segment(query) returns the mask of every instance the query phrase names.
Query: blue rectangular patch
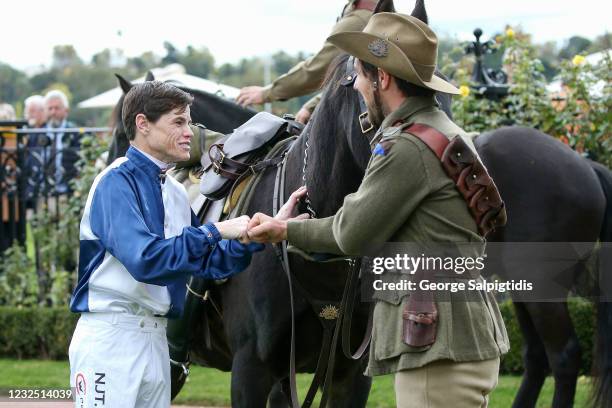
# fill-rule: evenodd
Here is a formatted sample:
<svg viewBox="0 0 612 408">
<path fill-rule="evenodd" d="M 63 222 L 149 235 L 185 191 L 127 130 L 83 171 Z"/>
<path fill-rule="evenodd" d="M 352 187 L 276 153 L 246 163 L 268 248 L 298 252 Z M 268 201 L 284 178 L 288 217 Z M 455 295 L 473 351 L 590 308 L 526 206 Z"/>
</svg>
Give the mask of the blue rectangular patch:
<svg viewBox="0 0 612 408">
<path fill-rule="evenodd" d="M 386 152 L 382 145 L 379 143 L 378 143 L 373 151 L 373 154 L 378 155 L 385 156 L 386 154 Z"/>
</svg>

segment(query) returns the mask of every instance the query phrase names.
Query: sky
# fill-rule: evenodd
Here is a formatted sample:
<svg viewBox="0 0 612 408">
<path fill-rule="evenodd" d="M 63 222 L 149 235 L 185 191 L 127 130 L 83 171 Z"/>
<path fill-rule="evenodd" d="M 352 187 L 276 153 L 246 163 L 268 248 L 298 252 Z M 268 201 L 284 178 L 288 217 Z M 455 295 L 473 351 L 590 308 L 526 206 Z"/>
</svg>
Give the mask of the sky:
<svg viewBox="0 0 612 408">
<path fill-rule="evenodd" d="M 218 63 L 235 62 L 245 57 L 270 55 L 280 50 L 293 54 L 302 51 L 309 53 L 318 51 L 347 0 L 176 0 L 170 1 L 148 0 L 55 0 L 51 1 L 31 0 L 9 0 L 2 3 L 2 39 L 0 43 L 0 61 L 24 70 L 50 65 L 53 45 L 72 44 L 83 59 L 88 62 L 92 55 L 106 48 L 122 48 L 126 56 L 135 56 L 149 50 L 164 56 L 163 42 L 168 40 L 181 50 L 188 45 L 209 48 Z M 611 29 L 609 14 L 604 10 L 606 2 L 602 0 L 503 0 L 471 0 L 466 1 L 426 0 L 430 24 L 438 36 L 447 35 L 463 40 L 472 39 L 473 28 L 483 28 L 485 40 L 494 32 L 502 30 L 506 24 L 518 25 L 531 34 L 536 42 L 561 41 L 573 35 L 580 35 L 592 39 Z M 398 12 L 410 13 L 415 0 L 394 0 Z"/>
</svg>

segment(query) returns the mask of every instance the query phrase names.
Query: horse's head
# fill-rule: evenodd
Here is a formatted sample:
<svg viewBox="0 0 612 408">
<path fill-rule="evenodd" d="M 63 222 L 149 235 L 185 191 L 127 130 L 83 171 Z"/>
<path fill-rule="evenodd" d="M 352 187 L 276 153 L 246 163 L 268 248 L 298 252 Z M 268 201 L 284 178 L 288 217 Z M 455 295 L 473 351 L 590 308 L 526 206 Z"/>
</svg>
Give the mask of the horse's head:
<svg viewBox="0 0 612 408">
<path fill-rule="evenodd" d="M 345 135 L 355 163 L 364 172 L 371 153 L 369 142 L 374 135 L 376 129 L 371 129 L 365 133 L 360 125 L 359 116 L 365 112 L 365 104 L 361 102 L 358 92 L 353 89 L 350 77 L 354 78 L 352 63 L 348 62 L 349 56 L 344 55 L 337 58 L 329 69 L 324 88 L 324 97 L 321 102 L 321 108 L 317 110 L 317 115 L 321 117 L 313 125 L 312 132 L 316 134 L 322 132 L 332 132 Z M 411 15 L 428 24 L 428 17 L 425 7 L 424 0 L 417 0 Z M 436 93 L 436 99 L 439 103 L 441 108 L 448 116 L 452 118 L 450 106 L 452 97 L 448 94 Z M 386 12 L 395 12 L 393 0 L 379 0 L 373 13 Z M 335 123 L 336 129 L 331 130 L 330 123 Z M 437 69 L 435 74 L 445 78 Z"/>
</svg>

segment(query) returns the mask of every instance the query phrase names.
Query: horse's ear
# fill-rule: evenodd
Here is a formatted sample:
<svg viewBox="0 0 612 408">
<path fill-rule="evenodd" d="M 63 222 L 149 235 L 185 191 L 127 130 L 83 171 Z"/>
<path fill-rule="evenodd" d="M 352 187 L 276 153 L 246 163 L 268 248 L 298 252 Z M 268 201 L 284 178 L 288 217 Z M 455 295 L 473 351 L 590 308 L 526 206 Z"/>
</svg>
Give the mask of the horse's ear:
<svg viewBox="0 0 612 408">
<path fill-rule="evenodd" d="M 155 78 L 152 72 L 150 71 L 148 71 L 145 78 L 145 81 L 151 81 L 155 80 Z"/>
<path fill-rule="evenodd" d="M 118 78 L 119 84 L 125 95 L 126 94 L 127 94 L 130 89 L 131 89 L 133 85 L 127 80 L 120 75 L 115 73 L 115 76 Z"/>
<path fill-rule="evenodd" d="M 373 12 L 373 14 L 379 13 L 382 12 L 395 12 L 395 9 L 393 0 L 379 0 Z"/>
<path fill-rule="evenodd" d="M 411 16 L 417 18 L 426 24 L 428 24 L 428 19 L 425 7 L 424 0 L 417 0 L 414 8 L 411 14 Z"/>
</svg>

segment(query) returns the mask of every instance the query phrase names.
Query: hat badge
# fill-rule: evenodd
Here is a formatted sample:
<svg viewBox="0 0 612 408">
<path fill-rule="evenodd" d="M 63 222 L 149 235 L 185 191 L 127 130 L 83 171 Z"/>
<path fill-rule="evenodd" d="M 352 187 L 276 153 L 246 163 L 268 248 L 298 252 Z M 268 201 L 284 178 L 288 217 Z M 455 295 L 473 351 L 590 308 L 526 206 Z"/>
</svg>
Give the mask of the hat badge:
<svg viewBox="0 0 612 408">
<path fill-rule="evenodd" d="M 379 57 L 386 57 L 388 54 L 388 45 L 386 41 L 381 39 L 377 39 L 373 41 L 368 45 L 368 49 L 374 56 Z"/>
</svg>

